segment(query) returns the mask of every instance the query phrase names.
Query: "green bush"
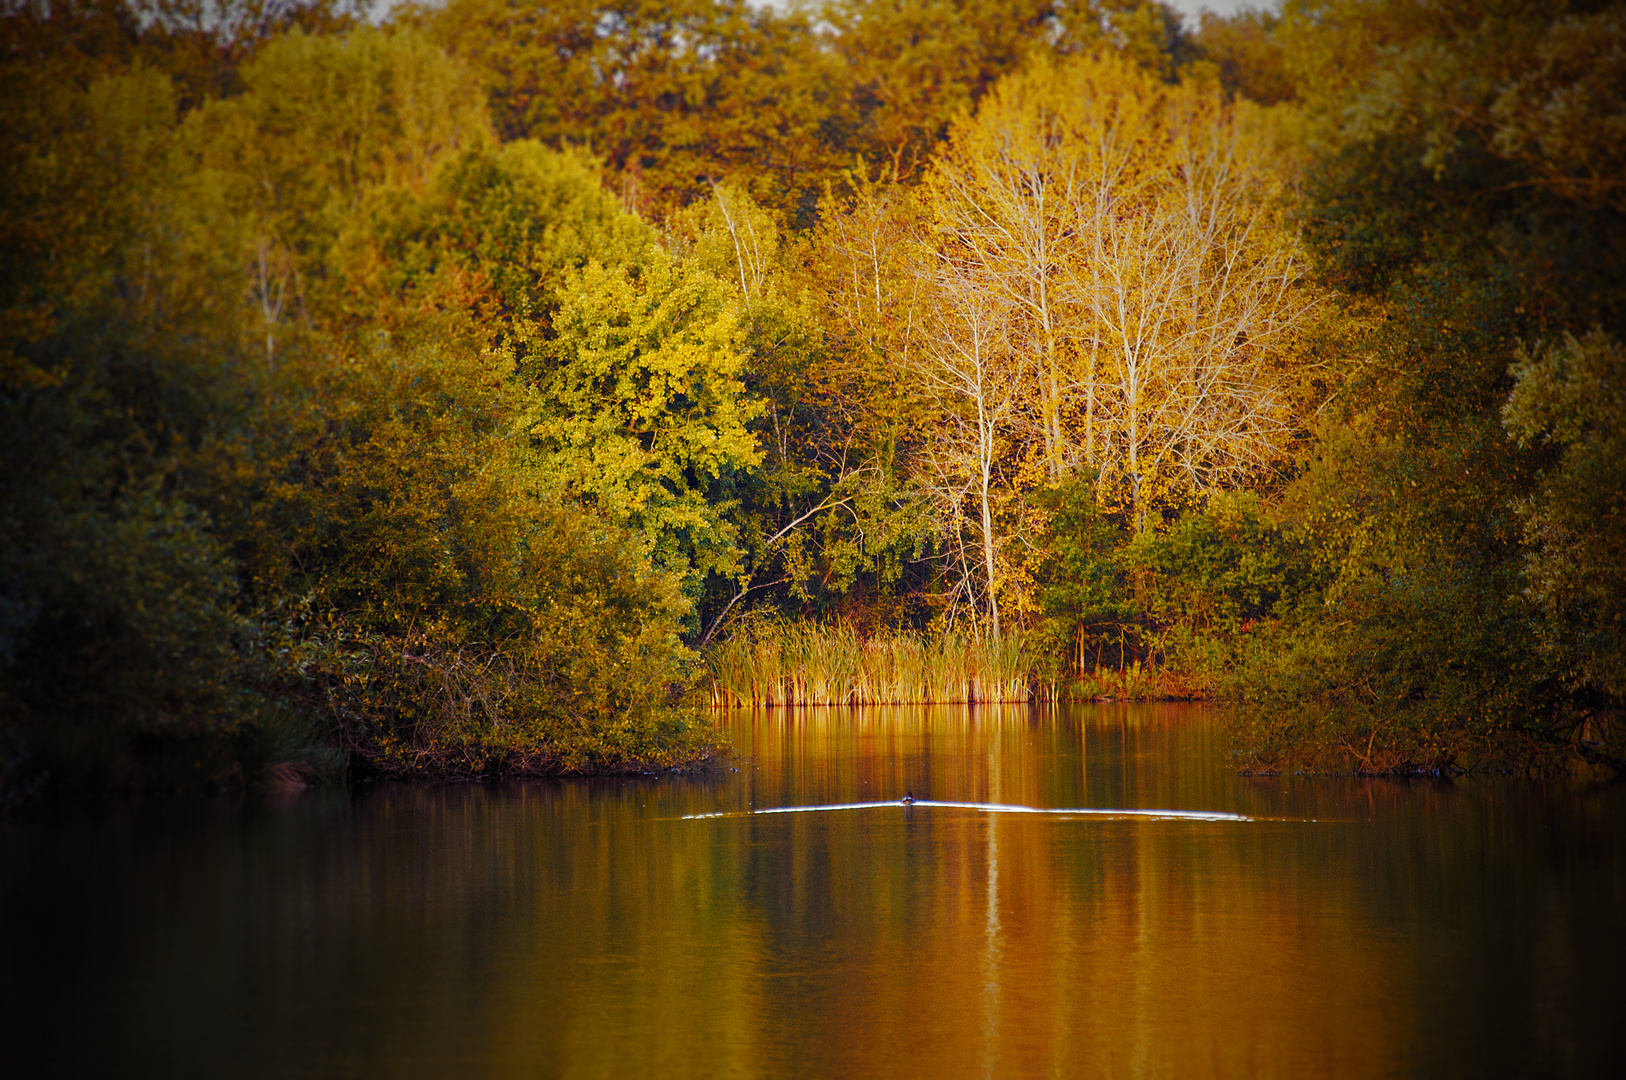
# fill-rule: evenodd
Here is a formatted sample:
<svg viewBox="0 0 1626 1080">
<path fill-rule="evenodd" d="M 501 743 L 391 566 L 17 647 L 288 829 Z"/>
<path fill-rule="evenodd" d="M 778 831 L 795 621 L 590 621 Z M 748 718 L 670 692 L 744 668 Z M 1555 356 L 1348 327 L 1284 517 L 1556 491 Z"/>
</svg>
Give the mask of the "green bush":
<svg viewBox="0 0 1626 1080">
<path fill-rule="evenodd" d="M 679 639 L 679 621 L 688 610 L 674 575 L 655 572 L 637 536 L 560 498 L 511 421 L 524 390 L 503 377 L 500 360 L 433 335 L 415 343 L 375 339 L 335 364 L 323 357 L 321 376 L 294 371 L 282 429 L 286 442 L 247 526 L 260 539 L 261 618 L 269 638 L 259 652 L 283 657 L 262 685 L 321 717 L 329 738 L 356 756 L 361 768 L 392 775 L 581 772 L 663 767 L 710 756 L 716 743 L 709 727 L 677 707 L 693 687 L 695 660 Z M 309 409 L 296 399 L 299 383 L 309 379 L 322 407 Z"/>
<path fill-rule="evenodd" d="M 1050 682 L 1065 674 L 1101 667 L 1115 659 L 1121 668 L 1131 657 L 1122 654 L 1127 635 L 1138 632 L 1137 614 L 1128 594 L 1128 581 L 1117 554 L 1129 535 L 1120 522 L 1102 513 L 1097 504 L 1093 476 L 1084 473 L 1038 493 L 1039 505 L 1048 514 L 1045 531 L 1033 539 L 1037 557 L 1032 561 L 1040 618 L 1035 640 L 1043 674 Z"/>
</svg>

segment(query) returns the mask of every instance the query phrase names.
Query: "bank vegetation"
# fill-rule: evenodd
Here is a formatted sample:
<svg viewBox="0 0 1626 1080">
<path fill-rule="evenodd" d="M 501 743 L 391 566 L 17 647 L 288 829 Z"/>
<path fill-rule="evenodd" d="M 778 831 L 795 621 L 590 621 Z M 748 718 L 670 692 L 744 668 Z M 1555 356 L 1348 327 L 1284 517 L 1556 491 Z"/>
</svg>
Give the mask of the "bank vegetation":
<svg viewBox="0 0 1626 1080">
<path fill-rule="evenodd" d="M 1239 765 L 1258 770 L 1618 769 L 1626 754 L 1623 327 L 1626 26 L 1617 4 L 1310 0 L 1191 23 L 1149 0 L 847 0 L 787 9 L 720 0 L 635 5 L 459 0 L 372 13 L 352 0 L 7 0 L 0 26 L 0 783 L 10 800 L 43 793 L 295 782 L 333 776 L 500 776 L 696 767 L 722 753 L 713 706 L 1211 695 L 1237 701 Z"/>
</svg>

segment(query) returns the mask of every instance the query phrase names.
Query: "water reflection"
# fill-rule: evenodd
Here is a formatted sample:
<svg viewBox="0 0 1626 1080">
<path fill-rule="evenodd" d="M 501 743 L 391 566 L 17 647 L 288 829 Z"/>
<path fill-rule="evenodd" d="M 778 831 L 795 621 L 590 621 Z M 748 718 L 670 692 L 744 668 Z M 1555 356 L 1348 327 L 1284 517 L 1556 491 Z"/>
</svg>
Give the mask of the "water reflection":
<svg viewBox="0 0 1626 1080">
<path fill-rule="evenodd" d="M 157 807 L 0 830 L 0 1004 L 10 1044 L 66 1073 L 104 1073 L 111 1064 L 182 1075 L 609 1075 L 637 1071 L 709 1075 L 1036 1075 L 1600 1072 L 1618 1056 L 1626 876 L 1621 791 L 1235 776 L 1214 718 L 1190 706 L 1075 710 L 832 710 L 731 716 L 739 769 L 687 779 L 395 788 L 269 804 Z M 993 813 L 931 802 L 1230 813 L 1252 821 Z M 761 814 L 752 811 L 842 803 L 889 803 L 838 812 Z"/>
</svg>

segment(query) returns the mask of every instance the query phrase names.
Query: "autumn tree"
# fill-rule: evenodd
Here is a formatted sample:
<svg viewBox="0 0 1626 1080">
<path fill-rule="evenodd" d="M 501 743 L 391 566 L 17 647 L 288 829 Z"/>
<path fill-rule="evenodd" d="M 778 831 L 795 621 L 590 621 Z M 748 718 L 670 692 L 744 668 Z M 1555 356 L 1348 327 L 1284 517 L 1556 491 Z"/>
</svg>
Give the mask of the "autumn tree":
<svg viewBox="0 0 1626 1080">
<path fill-rule="evenodd" d="M 1010 297 L 987 281 L 981 266 L 950 246 L 922 269 L 935 313 L 911 370 L 924 384 L 939 410 L 926 445 L 921 478 L 938 509 L 942 539 L 953 565 L 954 581 L 949 600 L 950 623 L 962 604 L 970 610 L 972 624 L 998 638 L 1002 630 L 999 598 L 1008 566 L 996 517 L 1002 498 L 1002 475 L 1014 468 L 1020 443 L 1012 438 L 1029 396 L 1027 342 L 1021 339 Z M 966 547 L 966 532 L 974 538 L 971 554 Z M 968 508 L 974 516 L 967 531 L 965 518 Z"/>
<path fill-rule="evenodd" d="M 1055 7 L 1049 0 L 858 0 L 829 4 L 828 17 L 835 30 L 833 47 L 849 66 L 858 143 L 870 159 L 900 178 L 914 175 L 953 117 L 969 108 L 1005 74 L 1019 67 L 1042 44 Z"/>
<path fill-rule="evenodd" d="M 332 37 L 291 34 L 268 44 L 242 71 L 243 92 L 211 103 L 189 116 L 184 135 L 191 165 L 190 200 L 200 239 L 214 254 L 235 260 L 251 302 L 257 334 L 269 363 L 286 324 L 309 323 L 318 307 L 324 317 L 337 317 L 345 299 L 336 269 L 335 247 L 365 214 L 367 202 L 381 189 L 424 192 L 438 167 L 468 148 L 490 142 L 491 132 L 465 71 L 419 34 L 386 32 L 369 27 Z"/>
<path fill-rule="evenodd" d="M 1137 149 L 1137 133 L 1122 123 L 1096 140 L 1081 130 L 1074 107 L 1078 99 L 1063 90 L 1054 67 L 1041 59 L 1028 71 L 1001 84 L 983 103 L 974 119 L 967 117 L 956 127 L 933 166 L 924 188 L 940 238 L 976 266 L 986 287 L 999 291 L 1033 326 L 1029 337 L 1038 353 L 1041 426 L 1050 475 L 1059 476 L 1064 468 L 1062 420 L 1065 355 L 1078 331 L 1065 286 L 1083 256 L 1078 218 L 1091 164 L 1108 184 L 1114 183 Z M 1114 64 L 1110 73 L 1127 77 L 1129 68 Z M 1083 160 L 1093 150 L 1099 163 Z"/>
<path fill-rule="evenodd" d="M 498 129 L 506 139 L 533 138 L 557 149 L 571 145 L 605 161 L 627 206 L 642 213 L 665 212 L 709 193 L 711 184 L 733 176 L 765 203 L 792 212 L 815 197 L 824 178 L 841 159 L 824 132 L 837 106 L 835 68 L 816 42 L 804 15 L 734 0 L 577 0 L 547 5 L 510 0 L 456 0 L 444 6 L 407 9 L 396 18 L 417 25 L 480 75 Z"/>
<path fill-rule="evenodd" d="M 1281 24 L 1281 15 L 1275 11 L 1245 8 L 1227 16 L 1204 10 L 1192 46 L 1200 59 L 1214 65 L 1222 86 L 1229 93 L 1239 95 L 1263 105 L 1293 100 L 1297 94 L 1296 80 L 1289 69 L 1285 46 L 1276 32 Z"/>
<path fill-rule="evenodd" d="M 1101 358 L 1106 423 L 1102 472 L 1125 480 L 1137 523 L 1143 526 L 1152 482 L 1198 493 L 1267 474 L 1286 457 L 1306 418 L 1295 399 L 1297 346 L 1313 305 L 1295 237 L 1282 221 L 1280 188 L 1259 133 L 1219 100 L 1216 87 L 1198 84 L 1179 87 L 1162 103 L 1150 149 L 1156 154 L 1141 184 L 1122 184 L 1123 174 L 1093 183 L 1080 221 L 1086 256 L 1070 284 L 1082 312 L 1091 358 Z"/>
<path fill-rule="evenodd" d="M 1039 419 L 1051 478 L 1083 466 L 1100 473 L 1105 483 L 1124 482 L 1135 519 L 1142 522 L 1153 479 L 1178 491 L 1202 491 L 1266 471 L 1285 454 L 1296 425 L 1286 370 L 1309 308 L 1292 234 L 1283 226 L 1267 148 L 1210 84 L 1169 87 L 1126 60 L 1108 57 L 1038 64 L 994 90 L 977 115 L 958 124 L 926 183 L 940 235 L 977 264 L 987 287 L 1001 291 L 1024 319 L 1039 367 Z"/>
<path fill-rule="evenodd" d="M 1032 59 L 1050 54 L 1118 54 L 1169 78 L 1187 57 L 1179 16 L 1172 8 L 1153 0 L 836 0 L 823 8 L 832 50 L 845 61 L 851 147 L 898 179 L 914 179 L 959 113 L 971 111 L 1000 80 L 1022 69 Z"/>
</svg>

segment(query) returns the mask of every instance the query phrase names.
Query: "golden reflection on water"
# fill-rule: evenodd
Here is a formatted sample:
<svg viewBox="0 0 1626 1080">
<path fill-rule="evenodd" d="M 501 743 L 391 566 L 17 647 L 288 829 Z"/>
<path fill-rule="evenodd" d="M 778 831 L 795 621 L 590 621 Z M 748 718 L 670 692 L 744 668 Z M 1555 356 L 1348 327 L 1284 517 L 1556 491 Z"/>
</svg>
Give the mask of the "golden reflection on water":
<svg viewBox="0 0 1626 1080">
<path fill-rule="evenodd" d="M 1390 1071 L 1403 1057 L 1405 1003 L 1390 991 L 1407 983 L 1405 960 L 1372 948 L 1372 931 L 1335 890 L 1317 888 L 1308 899 L 1272 855 L 1287 830 L 1312 828 L 1305 824 L 1055 821 L 914 809 L 852 811 L 842 820 L 802 820 L 753 838 L 786 847 L 787 918 L 811 938 L 824 923 L 861 928 L 862 957 L 812 958 L 831 978 L 814 997 L 832 1004 L 824 1029 L 806 1040 L 832 1068 L 863 1067 L 884 1045 L 897 1047 L 896 1062 L 932 1062 L 950 1071 L 1003 1075 L 1221 1072 L 1356 1074 Z M 1192 746 L 1170 747 L 1187 710 L 1104 710 L 1093 727 L 1054 712 L 938 710 L 810 710 L 789 715 L 739 715 L 738 744 L 758 746 L 752 784 L 717 796 L 743 798 L 756 807 L 894 797 L 907 790 L 921 797 L 1030 805 L 1223 809 L 1233 800 L 1208 768 L 1144 768 L 1148 760 L 1174 766 L 1194 756 Z M 730 967 L 761 968 L 763 953 L 730 955 Z M 1222 755 L 1217 731 L 1209 727 L 1202 749 Z M 1092 768 L 1091 743 L 1105 746 Z"/>
<path fill-rule="evenodd" d="M 1559 1059 L 1582 1071 L 1612 1051 L 1597 1018 L 1617 1015 L 1622 870 L 1619 795 L 1540 796 L 1512 808 L 1460 786 L 1240 777 L 1227 765 L 1221 728 L 1193 707 L 1113 707 L 1057 712 L 960 708 L 737 713 L 724 718 L 744 755 L 733 770 L 696 778 L 391 788 L 157 828 L 102 829 L 13 842 L 8 917 L 63 908 L 57 892 L 106 897 L 98 948 L 0 954 L 11 974 L 72 968 L 63 985 L 95 986 L 91 1007 L 15 997 L 38 1031 L 69 1024 L 92 1037 L 59 1042 L 64 1063 L 154 1062 L 174 1071 L 320 1075 L 1092 1076 L 1373 1075 L 1497 1072 Z M 906 791 L 934 800 L 1072 807 L 1232 811 L 1272 820 L 1226 821 L 1073 818 L 903 805 L 763 816 L 749 810 L 898 799 Z M 61 943 L 99 919 L 62 922 Z"/>
<path fill-rule="evenodd" d="M 653 818 L 675 809 L 806 805 L 902 795 L 1038 805 L 1215 809 L 1207 770 L 1149 776 L 1143 761 L 1158 756 L 1162 723 L 1149 712 L 1124 713 L 1091 734 L 1108 747 L 1092 772 L 1084 729 L 1073 719 L 1016 711 L 945 709 L 739 715 L 757 752 L 742 766 L 747 782 L 687 792 L 642 787 L 617 800 L 578 786 L 524 791 L 517 798 L 549 807 L 532 818 L 553 879 L 534 909 L 510 913 L 530 947 L 517 943 L 489 985 L 507 1018 L 490 1045 L 497 1071 L 521 1073 L 539 1059 L 586 1071 L 657 1067 L 724 1075 L 897 1073 L 962 1075 L 1355 1074 L 1389 1072 L 1402 1057 L 1405 1005 L 1387 991 L 1406 982 L 1405 960 L 1371 948 L 1371 929 L 1330 889 L 1306 900 L 1269 854 L 1293 825 L 1226 823 L 1026 820 L 916 807 L 704 822 Z"/>
</svg>

